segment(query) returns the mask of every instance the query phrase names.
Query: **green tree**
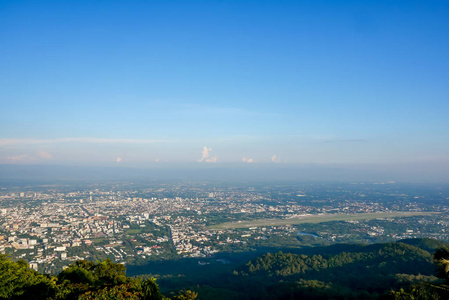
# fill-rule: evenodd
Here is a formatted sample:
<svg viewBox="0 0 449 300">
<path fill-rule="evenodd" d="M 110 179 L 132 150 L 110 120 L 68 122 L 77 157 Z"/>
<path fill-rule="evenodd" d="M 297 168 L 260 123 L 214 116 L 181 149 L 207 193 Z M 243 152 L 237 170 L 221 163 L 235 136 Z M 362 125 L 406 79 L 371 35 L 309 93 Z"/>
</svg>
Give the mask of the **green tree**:
<svg viewBox="0 0 449 300">
<path fill-rule="evenodd" d="M 197 298 L 198 294 L 189 290 L 188 290 L 178 295 L 173 297 L 172 299 L 175 300 L 195 300 Z"/>
<path fill-rule="evenodd" d="M 46 299 L 54 296 L 56 291 L 55 278 L 43 275 L 29 268 L 28 263 L 22 260 L 14 262 L 4 255 L 0 255 L 0 299 Z"/>
<path fill-rule="evenodd" d="M 81 296 L 86 297 L 100 297 L 97 299 L 102 299 L 107 295 L 109 290 L 121 296 L 125 290 L 131 294 L 140 292 L 141 287 L 139 280 L 130 278 L 126 276 L 126 270 L 125 265 L 113 263 L 110 259 L 94 263 L 90 261 L 80 260 L 69 266 L 58 275 L 58 280 L 59 284 L 57 290 L 57 299 L 76 299 Z"/>
<path fill-rule="evenodd" d="M 141 278 L 131 278 L 126 276 L 126 269 L 124 265 L 114 263 L 109 260 L 94 262 L 83 260 L 78 261 L 70 265 L 59 274 L 57 278 L 41 274 L 29 268 L 28 263 L 23 260 L 15 262 L 3 255 L 0 255 L 0 299 L 24 299 L 85 300 L 170 300 L 160 293 L 159 288 L 154 278 L 148 279 L 142 282 Z M 173 300 L 193 300 L 197 297 L 196 293 L 189 291 L 185 291 L 174 297 Z"/>
<path fill-rule="evenodd" d="M 443 246 L 435 251 L 433 258 L 437 266 L 437 276 L 449 282 L 449 249 L 445 246 Z"/>
<path fill-rule="evenodd" d="M 116 285 L 112 287 L 107 287 L 94 291 L 90 291 L 83 294 L 77 300 L 138 300 L 142 299 L 141 297 L 141 293 L 133 289 L 133 287 L 128 284 L 122 284 L 120 285 Z"/>
<path fill-rule="evenodd" d="M 152 278 L 145 280 L 142 284 L 142 299 L 145 300 L 162 300 L 163 298 L 161 294 L 154 278 Z"/>
</svg>

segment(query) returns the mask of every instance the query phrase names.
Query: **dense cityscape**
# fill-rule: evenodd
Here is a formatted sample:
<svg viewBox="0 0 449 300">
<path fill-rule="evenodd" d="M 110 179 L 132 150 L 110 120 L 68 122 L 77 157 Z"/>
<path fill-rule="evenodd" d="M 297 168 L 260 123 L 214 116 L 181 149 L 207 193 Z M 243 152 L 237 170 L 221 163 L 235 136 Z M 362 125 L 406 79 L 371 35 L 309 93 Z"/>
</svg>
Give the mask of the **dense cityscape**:
<svg viewBox="0 0 449 300">
<path fill-rule="evenodd" d="M 407 186 L 391 182 L 375 184 L 290 184 L 245 186 L 217 185 L 206 183 L 99 184 L 82 186 L 50 186 L 3 188 L 0 197 L 0 252 L 9 254 L 13 259 L 24 259 L 36 270 L 52 273 L 60 272 L 63 267 L 80 259 L 95 260 L 109 258 L 115 262 L 133 265 L 141 265 L 153 260 L 167 260 L 185 257 L 197 257 L 200 264 L 202 259 L 223 252 L 249 251 L 264 247 L 295 247 L 325 245 L 336 243 L 365 243 L 388 242 L 411 237 L 426 237 L 449 241 L 449 207 L 445 204 L 449 198 L 449 192 L 437 186 Z"/>
</svg>

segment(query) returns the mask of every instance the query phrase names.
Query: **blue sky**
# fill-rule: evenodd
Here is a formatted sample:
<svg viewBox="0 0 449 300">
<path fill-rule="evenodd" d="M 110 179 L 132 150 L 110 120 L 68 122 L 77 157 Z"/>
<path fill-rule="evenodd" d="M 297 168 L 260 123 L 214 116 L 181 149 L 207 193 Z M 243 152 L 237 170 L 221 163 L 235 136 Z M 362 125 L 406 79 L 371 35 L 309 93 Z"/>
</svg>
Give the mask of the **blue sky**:
<svg viewBox="0 0 449 300">
<path fill-rule="evenodd" d="M 94 164 L 149 165 L 156 163 L 206 163 L 368 164 L 447 163 L 449 159 L 449 2 L 444 1 L 9 1 L 0 1 L 0 163 L 17 164 Z"/>
</svg>

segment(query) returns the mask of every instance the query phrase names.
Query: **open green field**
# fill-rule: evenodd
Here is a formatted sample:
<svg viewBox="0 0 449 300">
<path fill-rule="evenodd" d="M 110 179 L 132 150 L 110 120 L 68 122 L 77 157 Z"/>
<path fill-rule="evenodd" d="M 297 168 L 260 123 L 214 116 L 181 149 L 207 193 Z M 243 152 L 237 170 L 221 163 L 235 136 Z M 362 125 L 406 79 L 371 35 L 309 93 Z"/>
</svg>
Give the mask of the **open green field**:
<svg viewBox="0 0 449 300">
<path fill-rule="evenodd" d="M 309 215 L 286 219 L 260 219 L 249 221 L 229 222 L 215 225 L 208 228 L 215 230 L 231 229 L 256 227 L 273 226 L 292 225 L 306 223 L 320 223 L 334 221 L 366 220 L 382 218 L 410 217 L 415 216 L 428 216 L 440 213 L 438 212 L 417 212 L 397 211 L 395 212 L 363 213 L 351 214 L 327 214 Z"/>
</svg>

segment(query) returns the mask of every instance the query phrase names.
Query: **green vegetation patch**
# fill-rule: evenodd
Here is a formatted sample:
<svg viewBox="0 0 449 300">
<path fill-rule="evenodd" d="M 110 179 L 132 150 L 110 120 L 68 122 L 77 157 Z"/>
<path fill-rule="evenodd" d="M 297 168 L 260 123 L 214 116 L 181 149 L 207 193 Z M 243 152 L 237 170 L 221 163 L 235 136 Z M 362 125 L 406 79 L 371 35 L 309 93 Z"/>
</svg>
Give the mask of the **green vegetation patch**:
<svg viewBox="0 0 449 300">
<path fill-rule="evenodd" d="M 129 229 L 126 231 L 128 233 L 126 234 L 133 235 L 139 234 L 143 231 L 140 229 Z"/>
<path fill-rule="evenodd" d="M 414 212 L 399 211 L 395 212 L 364 213 L 350 214 L 329 214 L 307 215 L 299 217 L 284 219 L 259 219 L 250 221 L 228 222 L 208 227 L 213 230 L 233 229 L 240 228 L 261 227 L 268 226 L 276 226 L 291 225 L 309 223 L 321 223 L 335 221 L 367 220 L 383 218 L 411 217 L 416 216 L 430 216 L 435 214 L 439 214 L 439 212 Z"/>
</svg>

